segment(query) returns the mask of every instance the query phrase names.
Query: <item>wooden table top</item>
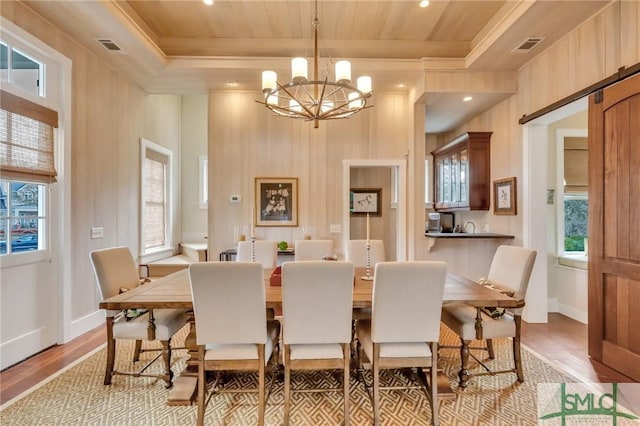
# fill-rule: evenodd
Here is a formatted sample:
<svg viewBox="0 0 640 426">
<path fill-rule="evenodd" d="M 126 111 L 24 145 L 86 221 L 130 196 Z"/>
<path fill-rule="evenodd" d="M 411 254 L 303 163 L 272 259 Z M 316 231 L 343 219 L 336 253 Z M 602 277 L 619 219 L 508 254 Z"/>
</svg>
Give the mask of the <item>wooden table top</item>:
<svg viewBox="0 0 640 426">
<path fill-rule="evenodd" d="M 185 269 L 138 287 L 129 291 L 104 300 L 98 305 L 102 309 L 118 310 L 134 308 L 145 309 L 157 309 L 170 308 L 193 309 L 189 281 L 188 270 Z M 448 272 L 446 280 L 442 305 L 449 306 L 463 305 L 480 307 L 485 306 L 516 307 L 524 306 L 524 303 L 492 289 L 484 287 L 471 280 Z M 353 306 L 357 308 L 366 307 L 371 307 L 373 281 L 365 281 L 360 278 L 364 273 L 364 268 L 356 268 L 353 301 Z M 266 304 L 268 308 L 274 308 L 281 307 L 282 302 L 281 287 L 270 286 L 268 276 L 265 280 L 265 288 Z"/>
</svg>

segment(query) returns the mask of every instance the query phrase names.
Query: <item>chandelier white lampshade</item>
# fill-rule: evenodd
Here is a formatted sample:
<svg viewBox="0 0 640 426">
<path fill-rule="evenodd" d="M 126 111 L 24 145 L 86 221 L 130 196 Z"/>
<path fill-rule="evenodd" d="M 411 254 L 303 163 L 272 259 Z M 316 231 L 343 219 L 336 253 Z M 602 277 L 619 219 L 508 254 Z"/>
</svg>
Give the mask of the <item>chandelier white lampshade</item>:
<svg viewBox="0 0 640 426">
<path fill-rule="evenodd" d="M 264 94 L 264 100 L 255 101 L 262 104 L 279 116 L 314 121 L 314 127 L 318 128 L 320 120 L 342 119 L 347 118 L 364 109 L 372 107 L 366 103 L 372 96 L 372 80 L 370 76 L 362 76 L 357 79 L 355 88 L 351 83 L 351 63 L 346 60 L 341 60 L 335 63 L 335 80 L 330 80 L 329 76 L 319 77 L 318 72 L 319 67 L 318 40 L 318 28 L 319 24 L 316 0 L 315 5 L 315 16 L 313 21 L 314 38 L 313 76 L 309 79 L 307 58 L 296 57 L 291 60 L 291 82 L 281 83 L 277 81 L 277 74 L 273 71 L 262 71 L 262 90 Z"/>
<path fill-rule="evenodd" d="M 362 93 L 367 94 L 372 92 L 372 80 L 370 76 L 360 76 L 357 80 L 357 89 L 362 92 Z"/>
<path fill-rule="evenodd" d="M 296 57 L 291 60 L 292 74 L 292 82 L 302 82 L 307 81 L 308 77 L 307 60 L 301 57 Z"/>
<path fill-rule="evenodd" d="M 271 95 L 267 97 L 267 102 L 268 104 L 277 106 L 278 104 L 278 97 L 274 95 Z"/>
<path fill-rule="evenodd" d="M 277 76 L 276 72 L 268 70 L 262 72 L 262 88 L 263 92 L 266 91 L 275 89 L 277 85 Z"/>
<path fill-rule="evenodd" d="M 336 81 L 339 83 L 351 83 L 351 65 L 349 61 L 345 60 L 340 61 L 336 62 L 335 67 Z"/>
<path fill-rule="evenodd" d="M 300 103 L 296 100 L 295 99 L 291 99 L 289 102 L 289 106 L 292 111 L 298 112 L 302 112 L 302 107 Z"/>
</svg>

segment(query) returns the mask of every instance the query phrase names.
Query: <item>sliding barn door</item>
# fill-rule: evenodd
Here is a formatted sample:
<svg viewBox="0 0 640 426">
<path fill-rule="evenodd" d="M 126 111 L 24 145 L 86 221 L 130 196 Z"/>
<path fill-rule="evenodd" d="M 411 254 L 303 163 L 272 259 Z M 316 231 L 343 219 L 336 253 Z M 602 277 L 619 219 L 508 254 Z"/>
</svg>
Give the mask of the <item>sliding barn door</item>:
<svg viewBox="0 0 640 426">
<path fill-rule="evenodd" d="M 640 75 L 635 75 L 591 96 L 589 102 L 589 316 L 589 356 L 640 382 Z"/>
</svg>

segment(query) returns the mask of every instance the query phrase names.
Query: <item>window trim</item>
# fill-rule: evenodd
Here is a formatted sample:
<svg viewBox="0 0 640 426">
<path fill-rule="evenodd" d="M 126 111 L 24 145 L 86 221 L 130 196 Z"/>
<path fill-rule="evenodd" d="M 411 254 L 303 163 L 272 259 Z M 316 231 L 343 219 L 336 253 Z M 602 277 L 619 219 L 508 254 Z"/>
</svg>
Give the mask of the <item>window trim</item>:
<svg viewBox="0 0 640 426">
<path fill-rule="evenodd" d="M 208 209 L 208 159 L 207 155 L 199 155 L 199 200 L 198 204 L 200 209 Z"/>
<path fill-rule="evenodd" d="M 172 237 L 173 221 L 172 194 L 173 190 L 172 186 L 173 166 L 173 151 L 167 148 L 141 137 L 140 140 L 140 254 L 142 263 L 173 255 L 173 241 Z M 144 220 L 146 211 L 145 204 L 145 197 L 144 184 L 146 176 L 145 171 L 144 162 L 147 157 L 147 150 L 167 157 L 165 187 L 166 192 L 165 197 L 165 203 L 166 215 L 165 224 L 166 242 L 164 246 L 147 250 L 145 248 L 145 243 Z"/>
<path fill-rule="evenodd" d="M 425 180 L 425 209 L 432 209 L 434 201 L 433 198 L 433 155 L 427 155 L 424 160 Z"/>
</svg>

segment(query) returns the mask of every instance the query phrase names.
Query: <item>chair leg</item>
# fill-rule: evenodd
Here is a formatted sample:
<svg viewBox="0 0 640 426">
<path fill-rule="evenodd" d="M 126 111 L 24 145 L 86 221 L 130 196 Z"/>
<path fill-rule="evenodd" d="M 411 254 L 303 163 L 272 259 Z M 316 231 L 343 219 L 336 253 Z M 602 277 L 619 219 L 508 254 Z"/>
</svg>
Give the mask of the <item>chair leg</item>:
<svg viewBox="0 0 640 426">
<path fill-rule="evenodd" d="M 514 361 L 515 365 L 518 382 L 524 382 L 524 376 L 522 364 L 521 353 L 520 337 L 521 327 L 521 318 L 518 314 L 514 316 L 516 330 L 515 335 L 512 340 Z"/>
<path fill-rule="evenodd" d="M 133 358 L 133 362 L 138 362 L 140 358 L 140 355 L 142 351 L 142 340 L 136 340 L 135 342 L 135 346 Z"/>
<path fill-rule="evenodd" d="M 350 418 L 349 400 L 350 398 L 349 390 L 350 384 L 350 359 L 351 343 L 347 344 L 343 344 L 343 353 L 344 363 L 343 367 L 344 371 L 343 386 L 344 410 L 344 426 L 349 426 Z"/>
<path fill-rule="evenodd" d="M 284 384 L 284 419 L 283 426 L 289 426 L 290 412 L 290 398 L 291 388 L 290 390 L 291 382 L 290 384 L 291 379 L 290 356 L 289 346 L 285 344 L 284 347 L 284 359 L 283 361 L 285 365 Z"/>
<path fill-rule="evenodd" d="M 373 388 L 373 400 L 374 422 L 374 426 L 380 426 L 380 411 L 379 388 L 379 345 L 373 342 L 373 360 L 371 360 L 372 364 Z"/>
<path fill-rule="evenodd" d="M 205 397 L 206 379 L 204 363 L 204 351 L 200 347 L 198 357 L 198 387 L 197 402 L 198 406 L 197 413 L 197 426 L 204 426 L 205 402 Z"/>
<path fill-rule="evenodd" d="M 438 387 L 438 342 L 431 343 L 432 357 L 432 361 L 430 370 L 431 390 L 432 426 L 439 426 L 439 410 Z"/>
<path fill-rule="evenodd" d="M 165 388 L 172 388 L 172 381 L 173 373 L 171 369 L 170 361 L 171 357 L 171 340 L 161 341 L 163 347 L 162 350 L 162 354 L 164 366 L 164 371 L 163 378 L 165 381 Z"/>
<path fill-rule="evenodd" d="M 265 418 L 265 345 L 263 344 L 258 345 L 259 359 L 259 387 L 258 396 L 259 400 L 258 405 L 258 425 L 263 426 Z"/>
<path fill-rule="evenodd" d="M 492 339 L 487 339 L 486 342 L 487 349 L 488 353 L 489 359 L 495 359 L 495 353 Z"/>
<path fill-rule="evenodd" d="M 470 376 L 468 368 L 469 358 L 469 348 L 470 340 L 461 340 L 460 354 L 461 358 L 461 368 L 458 374 L 459 378 L 459 388 L 466 388 L 469 380 Z"/>
<path fill-rule="evenodd" d="M 113 337 L 113 317 L 106 318 L 107 338 L 107 357 L 105 370 L 104 385 L 110 385 L 112 380 L 115 359 L 116 341 Z"/>
</svg>

